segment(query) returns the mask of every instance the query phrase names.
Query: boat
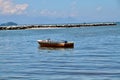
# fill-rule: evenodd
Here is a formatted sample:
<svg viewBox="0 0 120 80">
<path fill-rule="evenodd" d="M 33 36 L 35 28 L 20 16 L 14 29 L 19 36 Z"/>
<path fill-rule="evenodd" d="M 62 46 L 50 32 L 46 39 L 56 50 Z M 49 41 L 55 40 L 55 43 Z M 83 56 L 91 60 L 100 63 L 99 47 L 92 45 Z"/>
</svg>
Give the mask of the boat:
<svg viewBox="0 0 120 80">
<path fill-rule="evenodd" d="M 38 40 L 37 42 L 39 43 L 40 47 L 46 47 L 59 48 L 74 48 L 74 43 L 73 42 L 65 41 L 53 41 L 49 39 L 45 40 Z"/>
</svg>

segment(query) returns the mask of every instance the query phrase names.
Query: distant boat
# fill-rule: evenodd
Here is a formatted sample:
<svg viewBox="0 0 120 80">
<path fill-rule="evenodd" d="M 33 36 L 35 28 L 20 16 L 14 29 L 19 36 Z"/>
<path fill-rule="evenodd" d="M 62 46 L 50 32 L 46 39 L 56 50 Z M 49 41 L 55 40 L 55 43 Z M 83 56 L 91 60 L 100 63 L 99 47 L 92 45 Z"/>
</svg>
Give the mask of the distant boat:
<svg viewBox="0 0 120 80">
<path fill-rule="evenodd" d="M 46 47 L 59 48 L 74 48 L 74 43 L 73 42 L 63 41 L 53 41 L 49 39 L 47 40 L 38 40 L 37 42 L 39 43 L 40 47 Z"/>
</svg>

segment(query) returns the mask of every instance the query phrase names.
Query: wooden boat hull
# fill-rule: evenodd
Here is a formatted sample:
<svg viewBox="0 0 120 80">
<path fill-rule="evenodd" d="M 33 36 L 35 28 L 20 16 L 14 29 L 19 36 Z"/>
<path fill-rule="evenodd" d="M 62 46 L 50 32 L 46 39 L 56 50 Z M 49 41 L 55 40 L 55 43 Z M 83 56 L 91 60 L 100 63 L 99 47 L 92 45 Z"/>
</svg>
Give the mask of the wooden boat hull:
<svg viewBox="0 0 120 80">
<path fill-rule="evenodd" d="M 38 42 L 41 48 L 42 47 L 47 47 L 60 48 L 74 48 L 74 43 L 70 42 L 66 43 L 63 42 L 59 43 L 50 42 L 46 42 L 38 41 Z"/>
</svg>

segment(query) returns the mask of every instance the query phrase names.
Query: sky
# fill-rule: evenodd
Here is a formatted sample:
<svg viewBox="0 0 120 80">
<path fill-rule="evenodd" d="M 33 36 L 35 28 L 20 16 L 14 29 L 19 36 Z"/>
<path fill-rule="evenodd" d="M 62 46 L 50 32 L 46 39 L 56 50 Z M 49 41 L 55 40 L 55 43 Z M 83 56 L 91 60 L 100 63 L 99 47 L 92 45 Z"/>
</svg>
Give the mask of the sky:
<svg viewBox="0 0 120 80">
<path fill-rule="evenodd" d="M 120 0 L 0 0 L 0 23 L 9 22 L 15 22 L 19 24 L 48 24 L 65 23 L 81 23 L 98 22 L 120 22 Z"/>
</svg>

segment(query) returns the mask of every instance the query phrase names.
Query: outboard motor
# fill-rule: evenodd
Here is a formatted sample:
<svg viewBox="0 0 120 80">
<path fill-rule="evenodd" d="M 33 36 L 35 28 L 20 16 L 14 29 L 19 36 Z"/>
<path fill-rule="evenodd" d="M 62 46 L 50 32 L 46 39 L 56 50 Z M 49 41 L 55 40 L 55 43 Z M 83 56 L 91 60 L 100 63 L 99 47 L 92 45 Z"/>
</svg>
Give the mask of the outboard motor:
<svg viewBox="0 0 120 80">
<path fill-rule="evenodd" d="M 64 41 L 64 43 L 67 43 L 67 41 Z"/>
</svg>

